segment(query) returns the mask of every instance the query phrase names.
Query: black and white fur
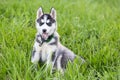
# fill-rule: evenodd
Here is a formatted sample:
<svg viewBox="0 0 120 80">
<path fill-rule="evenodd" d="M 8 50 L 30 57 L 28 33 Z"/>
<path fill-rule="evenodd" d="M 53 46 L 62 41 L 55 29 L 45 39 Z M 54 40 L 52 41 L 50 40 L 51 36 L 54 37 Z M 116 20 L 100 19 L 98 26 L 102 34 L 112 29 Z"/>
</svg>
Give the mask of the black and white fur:
<svg viewBox="0 0 120 80">
<path fill-rule="evenodd" d="M 52 66 L 52 70 L 54 70 L 54 69 L 59 71 L 64 72 L 64 70 L 66 67 L 68 61 L 73 61 L 76 56 L 72 51 L 62 45 L 59 40 L 59 34 L 57 33 L 57 29 L 56 14 L 56 10 L 53 8 L 51 9 L 50 14 L 44 14 L 41 7 L 40 7 L 37 12 L 37 16 L 36 23 L 37 32 L 35 42 L 33 48 L 33 50 L 31 60 L 32 63 L 37 64 L 39 61 L 42 62 L 46 63 L 47 67 L 50 66 Z M 49 40 L 51 41 L 46 41 Z"/>
</svg>

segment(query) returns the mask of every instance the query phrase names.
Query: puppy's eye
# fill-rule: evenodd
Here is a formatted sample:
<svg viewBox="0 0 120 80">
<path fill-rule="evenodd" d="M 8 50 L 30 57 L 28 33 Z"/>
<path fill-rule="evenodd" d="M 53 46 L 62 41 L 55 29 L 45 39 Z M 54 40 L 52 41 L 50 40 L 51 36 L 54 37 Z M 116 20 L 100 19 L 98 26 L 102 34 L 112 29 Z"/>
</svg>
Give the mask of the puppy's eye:
<svg viewBox="0 0 120 80">
<path fill-rule="evenodd" d="M 39 23 L 40 26 L 44 24 L 44 20 L 42 18 Z"/>
<path fill-rule="evenodd" d="M 37 19 L 37 24 L 38 22 L 40 26 L 44 24 L 44 23 L 41 19 Z"/>
<path fill-rule="evenodd" d="M 39 25 L 41 26 L 45 23 L 40 22 Z"/>
<path fill-rule="evenodd" d="M 50 23 L 50 22 L 49 18 L 46 22 L 46 23 Z"/>
<path fill-rule="evenodd" d="M 50 27 L 52 24 L 49 19 L 46 21 L 46 24 Z"/>
<path fill-rule="evenodd" d="M 51 27 L 52 23 L 50 22 L 49 23 L 45 23 L 50 27 Z"/>
</svg>

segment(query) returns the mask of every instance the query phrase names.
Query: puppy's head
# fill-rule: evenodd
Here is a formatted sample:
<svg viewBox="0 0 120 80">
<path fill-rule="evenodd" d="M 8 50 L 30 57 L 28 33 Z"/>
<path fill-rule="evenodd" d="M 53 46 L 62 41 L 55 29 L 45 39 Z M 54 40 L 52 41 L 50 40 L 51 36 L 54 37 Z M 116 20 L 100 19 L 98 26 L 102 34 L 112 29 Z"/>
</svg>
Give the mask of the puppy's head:
<svg viewBox="0 0 120 80">
<path fill-rule="evenodd" d="M 42 8 L 40 7 L 37 12 L 36 26 L 38 32 L 42 37 L 44 40 L 47 40 L 50 35 L 51 37 L 51 35 L 55 33 L 53 32 L 55 32 L 57 27 L 56 24 L 56 11 L 53 7 L 51 10 L 49 14 L 44 14 Z"/>
</svg>

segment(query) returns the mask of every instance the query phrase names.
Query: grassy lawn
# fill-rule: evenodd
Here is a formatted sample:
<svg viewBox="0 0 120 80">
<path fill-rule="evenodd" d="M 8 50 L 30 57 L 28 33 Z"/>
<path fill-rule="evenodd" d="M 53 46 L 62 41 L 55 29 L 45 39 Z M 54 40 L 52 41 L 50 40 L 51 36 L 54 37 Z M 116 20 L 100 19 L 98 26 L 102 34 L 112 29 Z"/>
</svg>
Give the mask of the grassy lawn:
<svg viewBox="0 0 120 80">
<path fill-rule="evenodd" d="M 56 78 L 58 79 L 56 80 L 120 80 L 120 0 L 0 0 L 0 80 L 52 80 Z M 30 62 L 31 52 L 34 41 L 36 31 L 35 24 L 36 13 L 37 9 L 42 5 L 44 12 L 50 12 L 51 7 L 54 7 L 57 11 L 57 15 L 58 31 L 60 35 L 60 40 L 62 44 L 69 48 L 77 54 L 85 58 L 86 61 L 87 62 L 81 65 L 80 61 L 78 60 L 75 61 L 74 64 L 68 64 L 68 67 L 64 75 L 59 74 L 59 71 L 55 74 L 51 74 L 47 71 L 40 67 L 36 71 L 33 67 L 33 64 Z"/>
</svg>

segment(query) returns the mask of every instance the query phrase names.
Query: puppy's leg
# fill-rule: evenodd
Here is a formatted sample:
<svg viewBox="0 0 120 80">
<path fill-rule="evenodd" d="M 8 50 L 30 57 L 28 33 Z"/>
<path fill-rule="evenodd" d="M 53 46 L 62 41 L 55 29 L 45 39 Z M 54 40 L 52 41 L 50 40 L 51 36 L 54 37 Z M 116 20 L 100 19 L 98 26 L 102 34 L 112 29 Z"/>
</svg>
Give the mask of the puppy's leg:
<svg viewBox="0 0 120 80">
<path fill-rule="evenodd" d="M 62 64 L 61 60 L 62 62 L 62 55 L 59 55 L 57 59 L 56 58 L 57 67 L 58 71 L 59 71 L 63 74 L 64 74 L 64 70 L 63 70 L 62 66 L 61 62 Z"/>
<path fill-rule="evenodd" d="M 37 64 L 39 62 L 41 55 L 40 57 L 41 48 L 42 47 L 40 47 L 38 42 L 35 42 L 34 45 L 31 58 L 31 62 L 35 64 Z"/>
<path fill-rule="evenodd" d="M 51 67 L 52 67 L 52 55 L 53 53 L 50 49 L 48 52 L 49 55 L 47 57 L 46 65 L 47 63 L 46 68 Z"/>
</svg>

